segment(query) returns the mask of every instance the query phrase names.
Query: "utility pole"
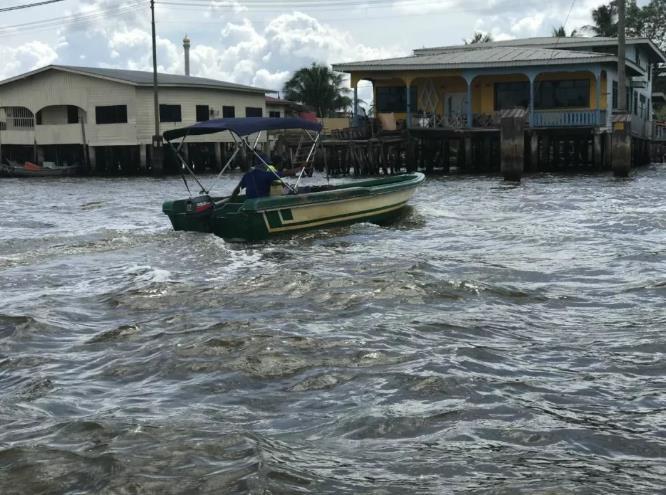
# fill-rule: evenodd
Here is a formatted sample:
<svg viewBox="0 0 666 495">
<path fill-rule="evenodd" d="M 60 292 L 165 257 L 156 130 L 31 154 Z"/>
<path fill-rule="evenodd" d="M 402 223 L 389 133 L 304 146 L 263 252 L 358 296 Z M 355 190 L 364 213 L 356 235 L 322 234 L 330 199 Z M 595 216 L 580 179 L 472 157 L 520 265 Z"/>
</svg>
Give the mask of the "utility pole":
<svg viewBox="0 0 666 495">
<path fill-rule="evenodd" d="M 158 93 L 157 59 L 156 48 L 155 8 L 154 0 L 150 0 L 151 15 L 152 35 L 153 74 L 154 111 L 155 127 L 154 135 L 152 141 L 152 169 L 154 174 L 161 174 L 163 170 L 163 157 L 162 140 L 160 132 L 159 98 Z"/>
<path fill-rule="evenodd" d="M 618 106 L 615 118 L 613 120 L 612 139 L 611 162 L 613 172 L 616 177 L 628 177 L 631 166 L 632 147 L 631 130 L 631 119 L 630 115 L 627 111 L 627 93 L 625 59 L 625 0 L 617 0 L 618 18 L 618 61 L 617 65 L 618 71 Z"/>
</svg>

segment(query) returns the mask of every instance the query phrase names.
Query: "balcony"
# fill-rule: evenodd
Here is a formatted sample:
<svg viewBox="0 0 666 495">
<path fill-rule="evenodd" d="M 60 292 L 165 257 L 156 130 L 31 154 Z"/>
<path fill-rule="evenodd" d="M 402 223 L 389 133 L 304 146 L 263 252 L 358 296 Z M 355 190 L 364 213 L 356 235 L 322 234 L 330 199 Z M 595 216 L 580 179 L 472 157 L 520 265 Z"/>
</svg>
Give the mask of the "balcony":
<svg viewBox="0 0 666 495">
<path fill-rule="evenodd" d="M 553 110 L 545 110 L 543 111 L 537 111 L 533 112 L 531 123 L 532 127 L 539 128 L 570 127 L 589 127 L 604 126 L 606 119 L 606 112 L 594 110 L 573 110 L 569 111 Z"/>
<path fill-rule="evenodd" d="M 57 124 L 52 125 L 38 125 L 35 129 L 35 136 L 36 142 L 40 145 L 80 144 L 84 143 L 83 142 L 82 128 L 81 124 Z"/>
<path fill-rule="evenodd" d="M 35 132 L 34 128 L 27 128 L 25 129 L 16 129 L 0 130 L 0 144 L 11 145 L 33 145 L 35 141 Z"/>
</svg>

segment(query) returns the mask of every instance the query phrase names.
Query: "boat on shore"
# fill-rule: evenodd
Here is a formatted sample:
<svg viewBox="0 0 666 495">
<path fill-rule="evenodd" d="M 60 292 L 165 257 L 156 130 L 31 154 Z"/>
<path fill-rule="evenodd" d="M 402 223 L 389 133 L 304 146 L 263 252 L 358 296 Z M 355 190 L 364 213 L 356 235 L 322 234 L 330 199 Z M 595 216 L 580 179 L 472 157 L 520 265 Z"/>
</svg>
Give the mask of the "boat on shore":
<svg viewBox="0 0 666 495">
<path fill-rule="evenodd" d="M 44 162 L 43 165 L 40 165 L 27 161 L 22 164 L 11 160 L 0 164 L 0 175 L 11 177 L 58 177 L 75 175 L 79 169 L 79 165 L 67 165 L 59 166 L 52 162 Z"/>
<path fill-rule="evenodd" d="M 357 181 L 336 185 L 299 186 L 304 170 L 311 168 L 321 129 L 321 124 L 293 118 L 278 119 L 248 118 L 243 119 L 222 119 L 204 122 L 185 128 L 166 132 L 164 136 L 167 143 L 186 136 L 226 131 L 232 132 L 238 146 L 243 146 L 263 161 L 248 140 L 249 135 L 268 130 L 289 129 L 303 129 L 311 138 L 312 146 L 295 184 L 288 184 L 275 172 L 276 181 L 270 195 L 261 197 L 248 197 L 244 195 L 233 195 L 225 197 L 211 196 L 210 191 L 202 186 L 183 157 L 174 149 L 181 160 L 184 169 L 189 171 L 201 187 L 199 196 L 163 202 L 163 211 L 170 219 L 175 230 L 212 233 L 227 240 L 254 241 L 301 231 L 360 222 L 385 223 L 398 216 L 424 178 L 422 173 L 405 174 L 369 180 Z M 230 165 L 233 155 L 220 174 Z"/>
</svg>

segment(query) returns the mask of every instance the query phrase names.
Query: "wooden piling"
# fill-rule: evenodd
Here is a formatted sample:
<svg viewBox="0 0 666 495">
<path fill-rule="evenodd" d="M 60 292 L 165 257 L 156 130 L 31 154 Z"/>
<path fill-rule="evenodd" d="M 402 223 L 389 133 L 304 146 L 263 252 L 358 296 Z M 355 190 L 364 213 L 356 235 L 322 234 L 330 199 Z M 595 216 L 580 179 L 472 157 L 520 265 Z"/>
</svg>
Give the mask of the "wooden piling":
<svg viewBox="0 0 666 495">
<path fill-rule="evenodd" d="M 613 174 L 617 177 L 627 177 L 631 168 L 632 152 L 632 148 L 630 128 L 630 121 L 620 121 L 614 123 L 612 139 L 612 166 Z"/>
<path fill-rule="evenodd" d="M 602 135 L 596 132 L 593 136 L 593 155 L 594 167 L 599 170 L 603 167 L 602 153 Z"/>
<path fill-rule="evenodd" d="M 524 118 L 515 116 L 501 118 L 500 128 L 501 150 L 501 171 L 505 180 L 514 181 L 520 181 L 524 168 Z"/>
</svg>

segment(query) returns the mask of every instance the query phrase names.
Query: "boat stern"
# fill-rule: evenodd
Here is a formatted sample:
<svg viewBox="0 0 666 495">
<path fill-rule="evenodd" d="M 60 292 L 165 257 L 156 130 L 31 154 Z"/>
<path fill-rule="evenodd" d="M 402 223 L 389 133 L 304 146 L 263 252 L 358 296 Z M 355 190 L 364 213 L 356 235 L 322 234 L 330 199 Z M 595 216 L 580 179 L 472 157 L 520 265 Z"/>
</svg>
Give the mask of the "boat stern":
<svg viewBox="0 0 666 495">
<path fill-rule="evenodd" d="M 192 231 L 208 233 L 212 232 L 212 229 L 210 220 L 215 208 L 213 200 L 208 196 L 200 196 L 195 198 L 167 201 L 163 203 L 162 210 L 169 218 L 175 231 Z"/>
</svg>

